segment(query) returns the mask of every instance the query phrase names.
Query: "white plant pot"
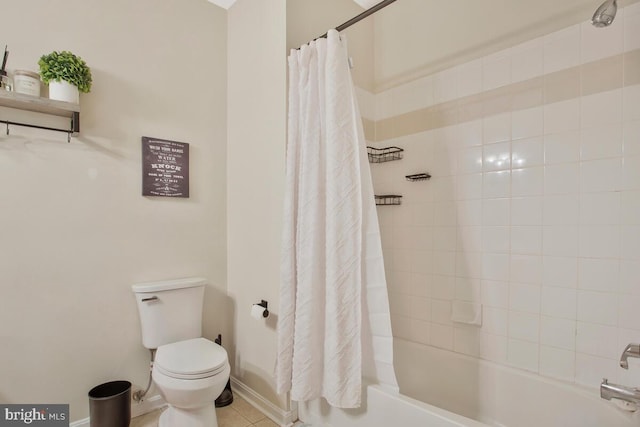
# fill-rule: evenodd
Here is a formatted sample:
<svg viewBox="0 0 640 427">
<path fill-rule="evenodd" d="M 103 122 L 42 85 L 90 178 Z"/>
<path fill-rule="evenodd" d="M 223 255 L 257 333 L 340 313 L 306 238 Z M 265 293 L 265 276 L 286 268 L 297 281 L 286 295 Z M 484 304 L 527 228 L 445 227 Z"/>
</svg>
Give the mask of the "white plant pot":
<svg viewBox="0 0 640 427">
<path fill-rule="evenodd" d="M 79 104 L 79 92 L 77 87 L 63 80 L 59 82 L 55 81 L 51 81 L 49 84 L 49 98 L 55 100 L 63 101 L 72 103 Z"/>
</svg>

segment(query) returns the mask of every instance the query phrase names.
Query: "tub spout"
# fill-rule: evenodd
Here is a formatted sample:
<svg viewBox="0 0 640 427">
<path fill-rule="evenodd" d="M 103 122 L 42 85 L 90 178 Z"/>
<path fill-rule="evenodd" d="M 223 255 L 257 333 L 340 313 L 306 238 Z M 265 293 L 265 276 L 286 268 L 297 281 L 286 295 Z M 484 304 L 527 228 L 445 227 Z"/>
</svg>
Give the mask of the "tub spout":
<svg viewBox="0 0 640 427">
<path fill-rule="evenodd" d="M 630 357 L 640 358 L 640 344 L 631 343 L 627 345 L 621 356 L 620 361 L 620 366 L 625 369 L 628 369 L 628 363 L 627 359 Z"/>
<path fill-rule="evenodd" d="M 600 390 L 601 398 L 608 400 L 614 399 L 618 399 L 632 403 L 636 404 L 636 405 L 640 404 L 640 392 L 637 388 L 633 388 L 611 383 L 611 385 L 605 377 L 600 386 Z"/>
</svg>

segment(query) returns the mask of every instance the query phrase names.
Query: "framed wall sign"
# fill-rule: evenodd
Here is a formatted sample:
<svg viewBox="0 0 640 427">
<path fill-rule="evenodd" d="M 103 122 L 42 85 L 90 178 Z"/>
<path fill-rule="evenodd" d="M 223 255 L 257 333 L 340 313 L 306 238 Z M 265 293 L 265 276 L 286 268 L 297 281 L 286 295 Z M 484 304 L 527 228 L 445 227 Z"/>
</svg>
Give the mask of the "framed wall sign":
<svg viewBox="0 0 640 427">
<path fill-rule="evenodd" d="M 142 136 L 142 170 L 143 174 L 142 191 L 143 196 L 156 196 L 189 198 L 189 144 L 185 143 Z"/>
</svg>

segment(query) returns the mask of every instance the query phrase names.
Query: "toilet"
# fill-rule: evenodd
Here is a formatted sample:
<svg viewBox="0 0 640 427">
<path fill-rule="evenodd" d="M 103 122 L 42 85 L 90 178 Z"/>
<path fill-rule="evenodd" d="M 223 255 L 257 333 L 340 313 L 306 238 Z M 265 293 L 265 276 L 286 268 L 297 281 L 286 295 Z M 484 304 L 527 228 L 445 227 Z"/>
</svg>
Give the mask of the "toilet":
<svg viewBox="0 0 640 427">
<path fill-rule="evenodd" d="M 230 367 L 225 349 L 213 342 L 202 337 L 202 314 L 204 290 L 207 281 L 202 278 L 186 278 L 182 279 L 136 284 L 131 286 L 136 298 L 140 318 L 143 346 L 149 349 L 157 349 L 152 370 L 152 380 L 169 406 L 159 419 L 159 427 L 218 427 L 215 409 L 215 401 L 223 391 L 230 374 Z"/>
</svg>

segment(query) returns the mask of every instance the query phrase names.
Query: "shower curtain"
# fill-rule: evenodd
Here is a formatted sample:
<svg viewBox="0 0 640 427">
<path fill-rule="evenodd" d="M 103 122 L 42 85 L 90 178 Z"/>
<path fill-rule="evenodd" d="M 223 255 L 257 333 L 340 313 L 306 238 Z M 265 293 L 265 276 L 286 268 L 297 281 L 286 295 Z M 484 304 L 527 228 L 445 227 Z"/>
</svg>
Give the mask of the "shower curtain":
<svg viewBox="0 0 640 427">
<path fill-rule="evenodd" d="M 397 390 L 392 357 L 392 339 L 387 291 L 377 217 L 362 125 L 350 73 L 345 40 L 334 30 L 330 30 L 326 39 L 320 39 L 291 52 L 289 59 L 289 102 L 285 200 L 276 376 L 278 393 L 290 392 L 292 401 L 307 401 L 322 397 L 334 407 L 351 408 L 360 406 L 363 374 L 370 381 L 389 385 Z"/>
</svg>

